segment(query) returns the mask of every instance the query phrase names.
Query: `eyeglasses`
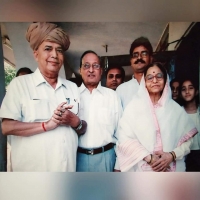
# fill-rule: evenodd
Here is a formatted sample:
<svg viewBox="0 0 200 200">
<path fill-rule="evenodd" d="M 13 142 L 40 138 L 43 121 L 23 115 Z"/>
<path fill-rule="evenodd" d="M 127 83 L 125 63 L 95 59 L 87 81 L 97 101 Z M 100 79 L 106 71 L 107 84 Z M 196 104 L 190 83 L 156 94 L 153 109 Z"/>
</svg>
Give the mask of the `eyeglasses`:
<svg viewBox="0 0 200 200">
<path fill-rule="evenodd" d="M 141 51 L 141 53 L 137 52 L 135 52 L 132 54 L 132 58 L 138 58 L 139 56 L 143 58 L 149 55 L 148 51 Z"/>
<path fill-rule="evenodd" d="M 156 81 L 161 81 L 163 78 L 163 74 L 161 73 L 159 73 L 154 76 L 151 74 L 147 75 L 145 78 L 146 81 L 151 82 L 153 81 L 154 77 L 158 80 Z"/>
<path fill-rule="evenodd" d="M 90 69 L 91 66 L 94 67 L 92 68 L 97 70 L 100 69 L 100 65 L 96 63 L 95 63 L 91 65 L 92 64 L 86 63 L 84 63 L 83 65 L 82 63 L 83 69 L 88 70 L 86 69 Z"/>
</svg>

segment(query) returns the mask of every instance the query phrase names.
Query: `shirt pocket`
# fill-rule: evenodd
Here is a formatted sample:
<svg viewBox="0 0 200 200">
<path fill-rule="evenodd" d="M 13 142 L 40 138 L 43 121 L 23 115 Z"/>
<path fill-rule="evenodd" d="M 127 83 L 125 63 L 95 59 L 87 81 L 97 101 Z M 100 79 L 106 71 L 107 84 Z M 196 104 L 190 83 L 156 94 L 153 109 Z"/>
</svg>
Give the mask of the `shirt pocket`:
<svg viewBox="0 0 200 200">
<path fill-rule="evenodd" d="M 113 125 L 115 118 L 114 120 L 114 115 L 112 110 L 108 108 L 102 107 L 98 107 L 97 110 L 97 114 L 96 112 L 98 121 L 100 124 L 110 125 Z"/>
<path fill-rule="evenodd" d="M 39 100 L 27 100 L 23 102 L 22 109 L 22 115 L 24 119 L 24 121 L 28 122 L 32 122 L 45 121 L 49 120 L 53 114 L 50 111 L 49 101 L 46 99 L 41 99 Z"/>
</svg>

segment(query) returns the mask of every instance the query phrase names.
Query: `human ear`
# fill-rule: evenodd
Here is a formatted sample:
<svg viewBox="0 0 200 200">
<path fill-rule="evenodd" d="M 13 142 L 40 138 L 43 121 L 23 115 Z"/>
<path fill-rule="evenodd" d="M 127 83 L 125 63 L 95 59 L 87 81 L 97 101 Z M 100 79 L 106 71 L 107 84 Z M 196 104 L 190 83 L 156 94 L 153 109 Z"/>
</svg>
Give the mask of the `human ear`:
<svg viewBox="0 0 200 200">
<path fill-rule="evenodd" d="M 38 50 L 34 50 L 33 53 L 35 60 L 38 61 Z"/>
</svg>

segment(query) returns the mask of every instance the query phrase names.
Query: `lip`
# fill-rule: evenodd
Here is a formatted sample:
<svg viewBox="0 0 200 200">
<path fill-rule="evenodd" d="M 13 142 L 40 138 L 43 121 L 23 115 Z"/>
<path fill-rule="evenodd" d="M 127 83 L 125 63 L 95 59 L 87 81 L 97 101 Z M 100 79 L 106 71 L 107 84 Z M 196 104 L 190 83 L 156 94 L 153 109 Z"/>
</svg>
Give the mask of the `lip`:
<svg viewBox="0 0 200 200">
<path fill-rule="evenodd" d="M 156 88 L 161 86 L 157 85 L 153 85 L 151 86 L 152 88 L 156 87 Z"/>
<path fill-rule="evenodd" d="M 90 78 L 94 78 L 96 76 L 93 74 L 88 74 L 89 79 Z"/>
<path fill-rule="evenodd" d="M 53 65 L 58 65 L 59 63 L 60 62 L 49 61 L 47 62 Z"/>
</svg>

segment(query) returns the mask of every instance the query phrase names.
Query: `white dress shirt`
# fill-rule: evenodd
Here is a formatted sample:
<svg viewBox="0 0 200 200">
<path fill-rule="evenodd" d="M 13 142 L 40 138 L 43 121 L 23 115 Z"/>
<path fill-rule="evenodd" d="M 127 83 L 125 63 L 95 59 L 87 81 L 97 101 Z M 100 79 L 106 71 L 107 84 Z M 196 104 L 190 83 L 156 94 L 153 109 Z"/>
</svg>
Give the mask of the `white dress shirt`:
<svg viewBox="0 0 200 200">
<path fill-rule="evenodd" d="M 60 103 L 68 101 L 70 105 L 74 105 L 71 111 L 77 114 L 79 106 L 79 93 L 78 88 L 74 83 L 58 77 L 58 81 L 55 89 L 51 87 L 47 81 L 43 77 L 38 68 L 33 74 L 16 77 L 10 84 L 6 95 L 3 101 L 0 112 L 0 117 L 12 119 L 24 122 L 41 122 L 48 121 L 52 116 L 54 111 Z M 76 171 L 76 153 L 78 142 L 77 133 L 69 126 L 58 126 L 57 128 L 43 133 L 27 137 L 17 136 L 12 135 L 8 136 L 8 141 L 11 146 L 11 163 L 13 171 Z"/>
<path fill-rule="evenodd" d="M 125 108 L 132 99 L 133 97 L 137 92 L 139 88 L 139 84 L 137 80 L 133 77 L 132 79 L 118 86 L 116 90 L 117 93 L 120 98 L 121 104 L 124 111 Z"/>
<path fill-rule="evenodd" d="M 122 109 L 118 98 L 116 92 L 110 89 L 101 86 L 100 82 L 98 87 L 92 90 L 92 94 L 86 87 L 83 83 L 79 89 L 80 91 L 81 104 L 79 117 L 87 122 L 87 130 L 85 134 L 79 137 L 79 146 L 83 148 L 97 148 L 108 144 L 109 143 L 116 143 L 116 139 L 114 135 L 118 126 L 118 122 L 120 118 L 122 113 Z"/>
</svg>

